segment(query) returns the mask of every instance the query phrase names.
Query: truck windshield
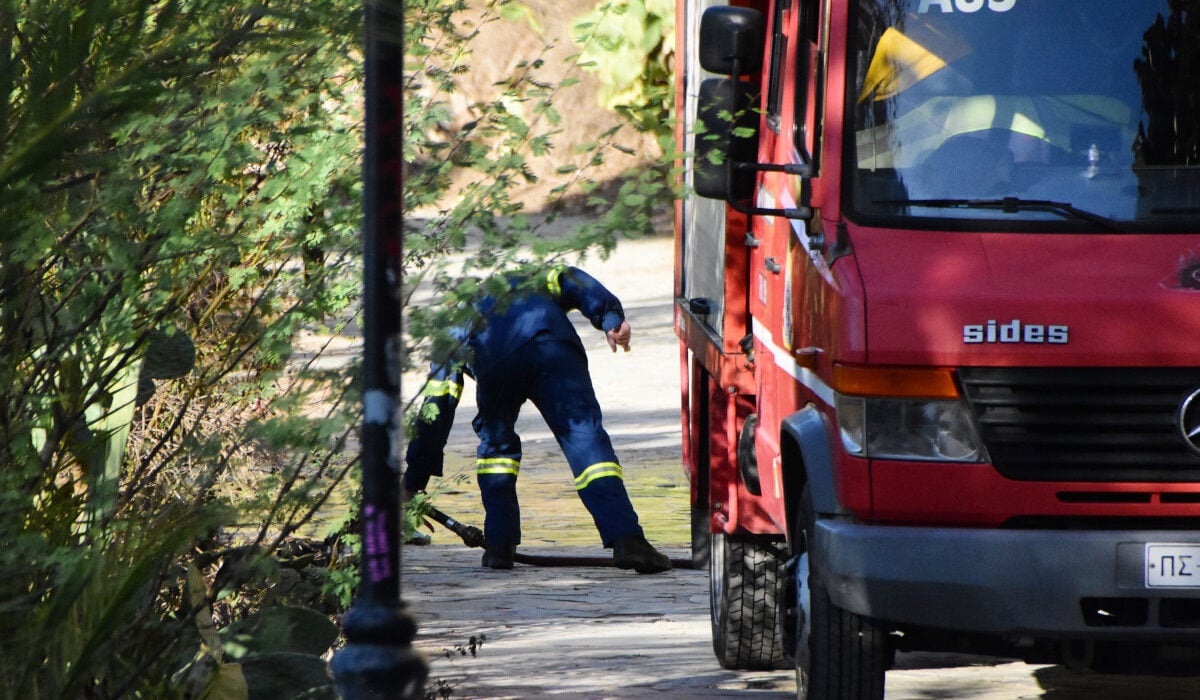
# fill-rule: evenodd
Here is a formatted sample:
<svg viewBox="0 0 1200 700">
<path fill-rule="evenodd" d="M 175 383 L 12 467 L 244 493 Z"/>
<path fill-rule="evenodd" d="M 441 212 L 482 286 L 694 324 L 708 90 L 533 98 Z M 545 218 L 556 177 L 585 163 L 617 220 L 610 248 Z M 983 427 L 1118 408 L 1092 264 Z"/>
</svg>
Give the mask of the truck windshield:
<svg viewBox="0 0 1200 700">
<path fill-rule="evenodd" d="M 853 132 L 847 140 L 851 215 L 881 225 L 919 226 L 912 218 L 985 220 L 974 225 L 1003 230 L 1045 230 L 1052 221 L 1065 228 L 1096 228 L 1090 217 L 1131 230 L 1200 230 L 1200 0 L 858 0 L 847 97 Z M 973 202 L 1056 202 L 1067 206 L 961 206 Z"/>
</svg>

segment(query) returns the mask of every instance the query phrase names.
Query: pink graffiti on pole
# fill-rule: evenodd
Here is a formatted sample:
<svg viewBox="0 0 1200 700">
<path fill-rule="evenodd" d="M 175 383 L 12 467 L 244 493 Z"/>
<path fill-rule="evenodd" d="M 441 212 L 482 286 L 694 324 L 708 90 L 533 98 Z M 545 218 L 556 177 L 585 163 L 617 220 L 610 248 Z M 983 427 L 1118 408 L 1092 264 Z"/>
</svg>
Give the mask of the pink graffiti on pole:
<svg viewBox="0 0 1200 700">
<path fill-rule="evenodd" d="M 368 574 L 372 582 L 378 582 L 388 579 L 392 574 L 391 555 L 385 513 L 379 511 L 372 505 L 368 504 L 364 508 L 364 529 L 363 538 Z"/>
</svg>

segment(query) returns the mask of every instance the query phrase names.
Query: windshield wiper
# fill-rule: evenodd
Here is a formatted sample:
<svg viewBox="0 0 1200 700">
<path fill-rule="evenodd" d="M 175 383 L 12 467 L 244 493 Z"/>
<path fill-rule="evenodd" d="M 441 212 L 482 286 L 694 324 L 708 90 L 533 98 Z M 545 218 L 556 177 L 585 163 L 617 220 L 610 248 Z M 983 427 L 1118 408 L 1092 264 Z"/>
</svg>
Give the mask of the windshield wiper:
<svg viewBox="0 0 1200 700">
<path fill-rule="evenodd" d="M 1121 233 L 1125 232 L 1118 222 L 1098 214 L 1078 208 L 1068 203 L 1045 200 L 1033 200 L 1014 197 L 1005 197 L 1001 199 L 903 199 L 874 201 L 873 204 L 914 206 L 937 208 L 997 209 L 1007 213 L 1017 213 L 1021 211 L 1045 211 L 1055 213 L 1067 218 L 1072 218 L 1090 223 L 1112 232 Z"/>
<path fill-rule="evenodd" d="M 1152 207 L 1149 212 L 1152 215 L 1184 215 L 1200 213 L 1200 207 L 1188 206 L 1190 207 Z"/>
</svg>

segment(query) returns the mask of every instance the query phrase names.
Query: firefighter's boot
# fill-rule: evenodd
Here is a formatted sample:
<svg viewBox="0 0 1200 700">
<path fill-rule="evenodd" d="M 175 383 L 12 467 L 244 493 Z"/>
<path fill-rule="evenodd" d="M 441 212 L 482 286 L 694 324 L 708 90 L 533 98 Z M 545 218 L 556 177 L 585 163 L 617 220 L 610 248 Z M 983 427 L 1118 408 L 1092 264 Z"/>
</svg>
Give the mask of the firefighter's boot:
<svg viewBox="0 0 1200 700">
<path fill-rule="evenodd" d="M 506 570 L 514 568 L 514 563 L 515 545 L 492 546 L 488 545 L 485 549 L 482 559 L 481 565 L 486 568 Z"/>
<path fill-rule="evenodd" d="M 649 574 L 667 571 L 673 567 L 669 558 L 658 551 L 641 535 L 630 535 L 616 540 L 613 544 L 613 551 L 614 562 L 617 567 L 624 569 L 632 569 L 640 574 Z"/>
</svg>

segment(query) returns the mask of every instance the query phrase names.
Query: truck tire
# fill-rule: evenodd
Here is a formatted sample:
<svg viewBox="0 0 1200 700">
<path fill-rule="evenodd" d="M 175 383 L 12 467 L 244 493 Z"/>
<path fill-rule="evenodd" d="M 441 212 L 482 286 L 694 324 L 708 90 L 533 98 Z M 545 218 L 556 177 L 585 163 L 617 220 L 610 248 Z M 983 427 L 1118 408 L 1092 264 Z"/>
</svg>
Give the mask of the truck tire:
<svg viewBox="0 0 1200 700">
<path fill-rule="evenodd" d="M 875 622 L 839 608 L 833 604 L 819 573 L 811 569 L 809 551 L 804 551 L 798 556 L 794 581 L 797 612 L 793 616 L 798 700 L 883 700 L 885 675 L 891 660 L 891 650 L 885 629 Z M 807 487 L 802 497 L 801 515 L 804 526 L 803 536 L 796 538 L 796 549 L 806 548 L 815 519 Z"/>
<path fill-rule="evenodd" d="M 784 640 L 789 631 L 784 623 L 786 574 L 783 559 L 775 544 L 760 538 L 715 533 L 710 536 L 710 605 L 714 651 L 721 666 L 726 669 L 761 670 L 789 668 L 789 660 L 784 653 Z"/>
</svg>

